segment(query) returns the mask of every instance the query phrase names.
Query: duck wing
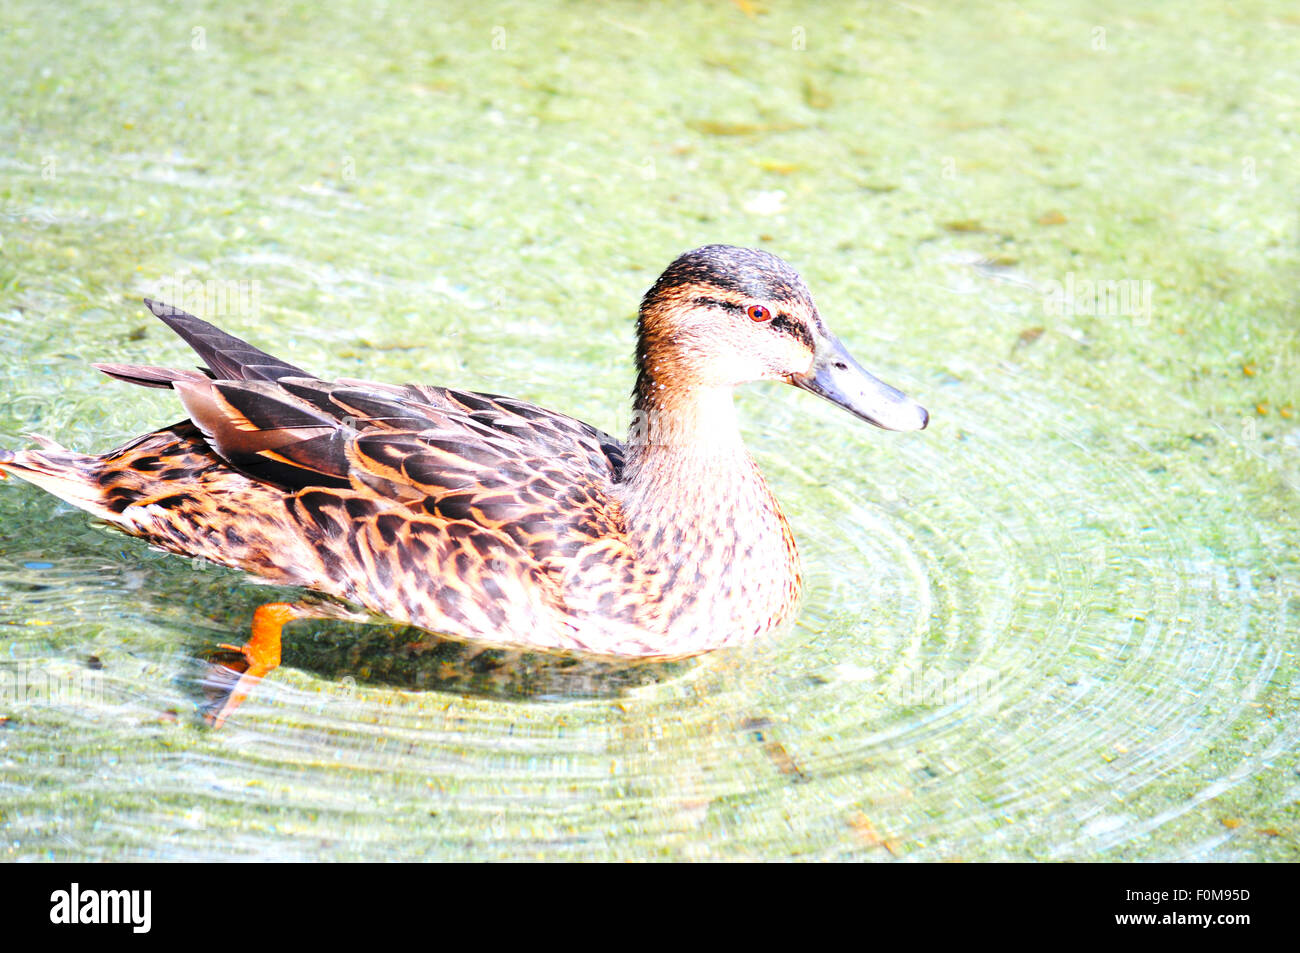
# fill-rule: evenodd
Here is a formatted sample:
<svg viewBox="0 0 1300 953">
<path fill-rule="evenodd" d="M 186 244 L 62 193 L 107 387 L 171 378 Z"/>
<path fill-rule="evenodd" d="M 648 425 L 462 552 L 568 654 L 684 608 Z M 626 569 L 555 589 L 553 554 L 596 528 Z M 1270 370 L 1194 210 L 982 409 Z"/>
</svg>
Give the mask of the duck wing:
<svg viewBox="0 0 1300 953">
<path fill-rule="evenodd" d="M 171 380 L 201 377 L 237 380 L 275 380 L 285 376 L 312 376 L 305 371 L 262 351 L 207 322 L 172 306 L 146 298 L 143 302 L 153 314 L 165 323 L 193 348 L 206 365 L 199 376 L 192 371 L 177 371 L 161 367 L 99 363 L 93 365 L 110 376 L 132 383 L 154 387 L 171 387 Z"/>
<path fill-rule="evenodd" d="M 311 586 L 358 602 L 375 611 L 454 635 L 498 639 L 529 627 L 573 630 L 553 621 L 597 614 L 616 622 L 632 622 L 636 601 L 628 596 L 641 580 L 614 488 L 621 476 L 624 448 L 615 438 L 575 419 L 515 399 L 433 386 L 382 384 L 350 379 L 328 382 L 264 353 L 199 319 L 150 302 L 151 309 L 193 346 L 207 366 L 200 372 L 131 365 L 102 365 L 112 377 L 149 386 L 174 388 L 217 461 L 264 489 L 261 498 L 282 500 L 295 537 L 285 550 L 301 553 L 304 540 L 312 546 Z M 585 573 L 576 592 L 564 584 L 579 564 Z M 540 639 L 529 632 L 531 642 L 550 641 L 564 648 L 566 635 Z"/>
<path fill-rule="evenodd" d="M 586 463 L 593 473 L 617 483 L 622 475 L 625 448 L 616 438 L 579 420 L 514 398 L 429 385 L 392 385 L 353 379 L 325 382 L 306 371 L 262 351 L 203 320 L 165 304 L 145 299 L 146 305 L 193 348 L 206 365 L 196 371 L 151 366 L 97 363 L 93 365 L 113 378 L 144 386 L 176 389 L 195 423 L 201 427 L 223 459 L 247 472 L 291 486 L 347 486 L 345 445 L 351 438 L 365 432 L 434 432 L 443 442 L 458 442 L 468 450 L 479 440 L 514 437 L 501 445 L 516 453 L 528 451 Z"/>
<path fill-rule="evenodd" d="M 621 537 L 625 529 L 612 491 L 621 465 L 621 447 L 611 437 L 570 418 L 544 412 L 528 417 L 531 406 L 503 407 L 497 398 L 439 388 L 390 388 L 384 385 L 285 377 L 277 381 L 175 381 L 175 387 L 191 417 L 217 455 L 244 474 L 296 491 L 322 487 L 350 491 L 448 521 L 463 521 L 506 533 L 539 562 L 576 555 L 586 544 L 609 535 Z"/>
</svg>

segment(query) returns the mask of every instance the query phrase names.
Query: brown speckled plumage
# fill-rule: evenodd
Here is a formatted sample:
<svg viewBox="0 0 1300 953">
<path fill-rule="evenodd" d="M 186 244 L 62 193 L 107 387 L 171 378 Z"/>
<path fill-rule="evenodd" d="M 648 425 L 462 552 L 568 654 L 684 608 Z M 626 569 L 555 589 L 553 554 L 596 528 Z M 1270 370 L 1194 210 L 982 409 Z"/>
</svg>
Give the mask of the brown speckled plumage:
<svg viewBox="0 0 1300 953">
<path fill-rule="evenodd" d="M 321 380 L 185 313 L 148 301 L 151 310 L 193 346 L 207 367 L 201 372 L 129 365 L 96 365 L 114 378 L 176 390 L 190 418 L 102 455 L 74 454 L 48 442 L 39 450 L 0 453 L 1 466 L 163 549 L 240 569 L 278 583 L 309 588 L 383 616 L 453 637 L 494 645 L 653 658 L 684 657 L 770 631 L 790 617 L 801 591 L 798 558 L 790 528 L 740 438 L 730 392 L 745 379 L 780 379 L 816 391 L 872 421 L 901 430 L 924 426 L 924 413 L 887 387 L 882 406 L 904 423 L 882 421 L 826 374 L 852 374 L 815 307 L 805 285 L 788 265 L 765 252 L 711 245 L 679 257 L 645 296 L 639 317 L 633 428 L 626 443 L 572 418 L 509 398 L 428 386 Z"/>
</svg>

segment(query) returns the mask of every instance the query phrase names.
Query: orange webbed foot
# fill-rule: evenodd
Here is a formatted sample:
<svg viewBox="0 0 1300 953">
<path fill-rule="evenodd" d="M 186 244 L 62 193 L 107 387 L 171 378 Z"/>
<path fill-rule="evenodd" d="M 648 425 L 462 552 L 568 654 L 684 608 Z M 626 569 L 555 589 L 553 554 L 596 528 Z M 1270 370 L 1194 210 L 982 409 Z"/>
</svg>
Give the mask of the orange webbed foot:
<svg viewBox="0 0 1300 953">
<path fill-rule="evenodd" d="M 249 641 L 243 645 L 221 644 L 209 659 L 209 671 L 203 682 L 207 699 L 204 709 L 204 720 L 211 727 L 220 728 L 263 678 L 281 663 L 281 629 L 289 622 L 309 614 L 307 607 L 289 603 L 268 603 L 255 610 Z"/>
</svg>

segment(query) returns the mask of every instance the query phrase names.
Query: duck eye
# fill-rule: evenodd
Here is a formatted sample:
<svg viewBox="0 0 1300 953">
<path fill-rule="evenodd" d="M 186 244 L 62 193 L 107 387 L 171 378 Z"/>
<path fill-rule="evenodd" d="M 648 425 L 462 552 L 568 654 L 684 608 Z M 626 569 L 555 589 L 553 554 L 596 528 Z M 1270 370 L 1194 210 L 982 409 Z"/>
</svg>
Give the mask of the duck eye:
<svg viewBox="0 0 1300 953">
<path fill-rule="evenodd" d="M 759 305 L 752 305 L 747 310 L 748 317 L 755 322 L 765 322 L 770 320 L 772 316 L 770 310 L 763 306 Z"/>
</svg>

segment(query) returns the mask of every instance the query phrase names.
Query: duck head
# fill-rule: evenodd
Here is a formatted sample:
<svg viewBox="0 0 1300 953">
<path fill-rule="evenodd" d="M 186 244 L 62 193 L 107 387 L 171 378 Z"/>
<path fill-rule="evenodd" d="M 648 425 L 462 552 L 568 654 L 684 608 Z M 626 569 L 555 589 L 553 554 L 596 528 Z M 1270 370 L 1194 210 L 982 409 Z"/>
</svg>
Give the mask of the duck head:
<svg viewBox="0 0 1300 953">
<path fill-rule="evenodd" d="M 766 251 L 722 245 L 709 245 L 684 253 L 671 264 L 644 297 L 638 318 L 638 402 L 652 401 L 657 388 L 725 390 L 751 380 L 780 380 L 821 396 L 858 417 L 884 429 L 902 431 L 925 429 L 929 413 L 912 399 L 870 374 L 855 360 L 822 319 L 803 280 L 787 263 Z"/>
</svg>

